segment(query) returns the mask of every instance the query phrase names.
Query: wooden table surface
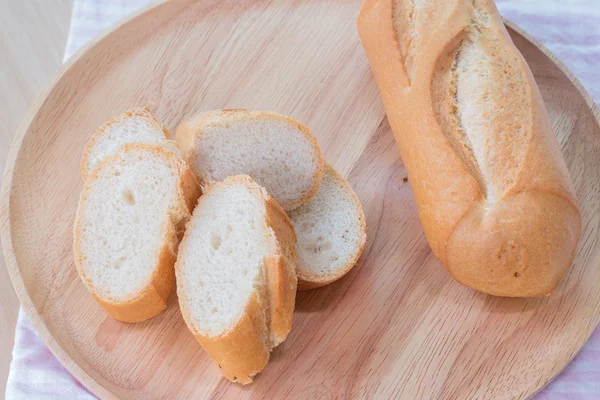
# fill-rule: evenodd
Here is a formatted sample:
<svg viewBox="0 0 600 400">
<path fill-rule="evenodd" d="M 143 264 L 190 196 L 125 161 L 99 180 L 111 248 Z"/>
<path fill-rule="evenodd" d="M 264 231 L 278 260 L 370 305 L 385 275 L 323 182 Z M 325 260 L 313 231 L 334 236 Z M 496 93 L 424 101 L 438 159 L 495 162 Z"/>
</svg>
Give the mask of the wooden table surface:
<svg viewBox="0 0 600 400">
<path fill-rule="evenodd" d="M 4 168 L 5 160 L 15 133 L 30 104 L 41 89 L 50 83 L 51 78 L 55 75 L 62 62 L 71 16 L 72 0 L 5 0 L 0 2 L 0 76 L 0 90 L 2 94 L 0 98 L 0 169 Z M 18 313 L 19 303 L 11 284 L 3 257 L 0 260 L 0 397 L 4 397 L 14 338 L 14 331 Z"/>
</svg>

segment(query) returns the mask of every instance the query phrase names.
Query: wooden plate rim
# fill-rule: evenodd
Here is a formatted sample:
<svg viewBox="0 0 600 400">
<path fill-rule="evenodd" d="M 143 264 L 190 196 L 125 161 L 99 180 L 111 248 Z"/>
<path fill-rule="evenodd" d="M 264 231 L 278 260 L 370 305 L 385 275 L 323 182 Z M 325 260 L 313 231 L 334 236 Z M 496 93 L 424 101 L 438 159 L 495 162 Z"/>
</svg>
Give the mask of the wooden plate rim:
<svg viewBox="0 0 600 400">
<path fill-rule="evenodd" d="M 87 52 L 96 47 L 102 45 L 103 41 L 120 30 L 124 26 L 153 11 L 168 2 L 170 0 L 154 0 L 154 1 L 113 24 L 98 34 L 74 54 L 59 70 L 48 86 L 39 93 L 27 112 L 15 135 L 6 160 L 0 191 L 0 223 L 2 228 L 0 234 L 5 262 L 13 287 L 23 309 L 37 332 L 51 352 L 72 375 L 87 389 L 99 398 L 116 398 L 113 394 L 100 384 L 77 364 L 56 341 L 46 326 L 41 316 L 36 309 L 23 282 L 14 252 L 10 222 L 10 198 L 14 169 L 23 141 L 35 116 L 44 105 L 51 93 L 58 83 Z"/>
<path fill-rule="evenodd" d="M 591 96 L 572 71 L 553 53 L 546 46 L 524 30 L 515 23 L 503 17 L 503 21 L 505 25 L 519 34 L 541 51 L 545 55 L 560 69 L 574 86 L 582 97 L 594 117 L 597 124 L 600 125 L 600 109 Z M 560 366 L 551 377 L 534 389 L 529 398 L 533 398 L 537 394 L 566 368 L 579 353 L 594 331 L 598 326 L 600 322 L 600 314 L 590 326 L 591 328 L 584 336 L 584 340 L 579 344 L 579 348 L 572 355 L 564 365 Z"/>
<path fill-rule="evenodd" d="M 24 285 L 14 253 L 10 223 L 10 198 L 14 169 L 23 141 L 35 116 L 44 105 L 51 92 L 61 80 L 82 57 L 87 52 L 101 45 L 104 40 L 116 33 L 124 26 L 151 12 L 168 2 L 170 0 L 155 0 L 148 5 L 126 17 L 104 30 L 79 50 L 64 64 L 48 86 L 40 92 L 28 110 L 24 119 L 18 129 L 8 154 L 3 175 L 0 193 L 0 221 L 2 228 L 0 233 L 6 265 L 15 291 L 23 308 L 39 335 L 54 355 L 73 376 L 90 391 L 100 398 L 115 398 L 114 394 L 110 392 L 80 367 L 63 349 L 56 341 L 46 326 L 41 316 L 37 311 Z M 591 111 L 597 124 L 600 125 L 600 110 L 591 96 L 567 66 L 559 59 L 544 45 L 513 22 L 503 18 L 504 23 L 540 50 L 564 73 L 580 94 Z M 580 347 L 570 360 L 557 371 L 551 378 L 544 382 L 535 390 L 534 394 L 538 392 L 567 366 L 574 356 L 579 352 L 594 330 L 590 329 Z M 600 314 L 590 327 L 596 327 L 600 321 Z"/>
</svg>

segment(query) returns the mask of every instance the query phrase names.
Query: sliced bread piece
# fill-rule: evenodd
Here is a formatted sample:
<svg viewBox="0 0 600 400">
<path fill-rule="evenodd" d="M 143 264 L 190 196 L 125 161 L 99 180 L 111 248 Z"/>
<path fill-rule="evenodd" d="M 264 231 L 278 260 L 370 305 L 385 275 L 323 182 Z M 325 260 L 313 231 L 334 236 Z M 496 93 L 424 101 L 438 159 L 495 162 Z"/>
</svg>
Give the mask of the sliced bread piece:
<svg viewBox="0 0 600 400">
<path fill-rule="evenodd" d="M 336 172 L 332 166 L 327 163 L 319 191 L 315 198 L 308 203 L 290 212 L 289 216 L 294 225 L 298 240 L 296 248 L 297 260 L 298 290 L 306 290 L 326 285 L 344 276 L 355 265 L 363 251 L 366 241 L 366 222 L 360 201 L 346 180 Z"/>
<path fill-rule="evenodd" d="M 174 266 L 179 241 L 200 192 L 194 177 L 180 157 L 163 147 L 146 144 L 127 144 L 116 153 L 102 161 L 89 177 L 81 194 L 74 229 L 74 252 L 77 269 L 85 285 L 99 303 L 112 318 L 125 322 L 139 322 L 152 317 L 166 308 L 166 301 L 175 286 Z"/>
<path fill-rule="evenodd" d="M 122 145 L 129 143 L 143 143 L 164 145 L 176 150 L 175 142 L 169 140 L 170 136 L 168 131 L 164 126 L 160 125 L 147 108 L 136 107 L 104 123 L 89 140 L 84 150 L 81 163 L 81 172 L 84 182 L 88 177 L 94 168 L 106 157 L 116 153 Z"/>
<path fill-rule="evenodd" d="M 248 384 L 267 364 L 271 350 L 286 338 L 291 329 L 297 282 L 295 270 L 295 235 L 292 224 L 283 210 L 264 189 L 247 176 L 233 176 L 207 187 L 195 210 L 180 247 L 176 268 L 179 303 L 186 324 L 229 381 Z"/>
<path fill-rule="evenodd" d="M 263 186 L 284 209 L 291 210 L 307 202 L 316 195 L 321 180 L 323 169 L 323 155 L 314 137 L 306 126 L 291 118 L 276 113 L 235 109 L 214 111 L 199 114 L 181 123 L 176 131 L 176 139 L 183 156 L 196 176 L 201 185 L 222 180 L 229 176 L 244 174 L 251 176 L 259 185 Z"/>
</svg>

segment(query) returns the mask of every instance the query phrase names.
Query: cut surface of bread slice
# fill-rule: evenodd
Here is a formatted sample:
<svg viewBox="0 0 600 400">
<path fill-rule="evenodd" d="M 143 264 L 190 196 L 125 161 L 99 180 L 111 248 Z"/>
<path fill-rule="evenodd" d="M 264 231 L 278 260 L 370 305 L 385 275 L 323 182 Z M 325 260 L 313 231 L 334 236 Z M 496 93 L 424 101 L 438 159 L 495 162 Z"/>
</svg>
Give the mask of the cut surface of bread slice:
<svg viewBox="0 0 600 400">
<path fill-rule="evenodd" d="M 306 290 L 326 285 L 344 276 L 357 262 L 364 248 L 366 241 L 366 224 L 364 214 L 359 200 L 347 181 L 337 173 L 333 167 L 326 163 L 325 172 L 317 196 L 308 203 L 288 213 L 293 223 L 298 240 L 296 248 L 297 260 L 298 290 Z"/>
<path fill-rule="evenodd" d="M 261 371 L 268 362 L 270 351 L 287 337 L 291 329 L 297 282 L 295 270 L 295 236 L 292 224 L 283 210 L 265 191 L 249 177 L 244 175 L 231 177 L 209 186 L 200 199 L 182 241 L 176 266 L 178 294 L 181 310 L 187 325 L 227 379 L 244 384 L 252 382 L 253 376 Z"/>
<path fill-rule="evenodd" d="M 135 107 L 120 115 L 104 123 L 94 134 L 88 142 L 84 150 L 81 163 L 81 173 L 84 181 L 104 158 L 116 153 L 122 145 L 129 143 L 138 143 L 157 144 L 164 145 L 172 149 L 176 149 L 175 143 L 169 140 L 170 135 L 167 129 L 158 123 L 147 108 Z"/>
<path fill-rule="evenodd" d="M 144 144 L 129 144 L 124 146 L 115 154 L 105 159 L 92 173 L 87 181 L 81 194 L 74 229 L 74 252 L 77 269 L 84 283 L 94 297 L 112 318 L 125 322 L 139 322 L 152 317 L 166 308 L 166 299 L 175 287 L 174 265 L 178 246 L 185 224 L 190 219 L 190 213 L 200 193 L 195 179 L 181 158 L 174 153 L 160 146 Z"/>
<path fill-rule="evenodd" d="M 177 129 L 176 138 L 182 153 L 201 185 L 222 180 L 229 176 L 243 174 L 251 176 L 259 185 L 263 186 L 284 209 L 291 210 L 305 203 L 315 196 L 321 180 L 323 169 L 323 155 L 314 137 L 306 126 L 291 118 L 270 112 L 243 110 L 236 109 L 213 111 L 199 114 L 182 122 Z"/>
</svg>

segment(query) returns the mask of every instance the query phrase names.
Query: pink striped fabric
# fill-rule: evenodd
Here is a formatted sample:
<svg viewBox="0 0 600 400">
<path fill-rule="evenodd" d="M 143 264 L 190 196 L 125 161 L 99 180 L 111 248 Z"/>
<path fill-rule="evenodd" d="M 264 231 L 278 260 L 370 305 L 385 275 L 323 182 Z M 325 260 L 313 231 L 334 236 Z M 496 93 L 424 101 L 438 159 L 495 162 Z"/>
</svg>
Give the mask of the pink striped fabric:
<svg viewBox="0 0 600 400">
<path fill-rule="evenodd" d="M 542 42 L 566 63 L 592 95 L 596 102 L 600 102 L 600 0 L 496 0 L 499 9 L 504 16 L 516 23 Z M 92 395 L 64 369 L 39 338 L 25 314 L 21 312 L 18 319 L 11 368 L 6 393 L 6 399 L 95 399 Z M 536 400 L 583 400 L 600 399 L 600 329 L 597 329 L 588 342 L 574 360 L 562 373 L 536 396 Z M 75 0 L 65 60 L 96 34 L 127 14 L 147 4 L 149 0 Z"/>
</svg>

